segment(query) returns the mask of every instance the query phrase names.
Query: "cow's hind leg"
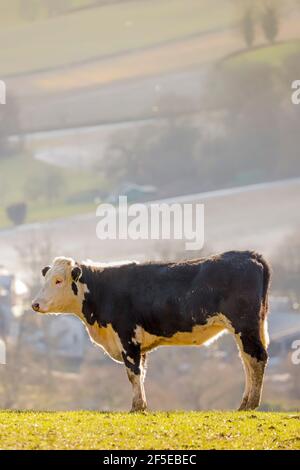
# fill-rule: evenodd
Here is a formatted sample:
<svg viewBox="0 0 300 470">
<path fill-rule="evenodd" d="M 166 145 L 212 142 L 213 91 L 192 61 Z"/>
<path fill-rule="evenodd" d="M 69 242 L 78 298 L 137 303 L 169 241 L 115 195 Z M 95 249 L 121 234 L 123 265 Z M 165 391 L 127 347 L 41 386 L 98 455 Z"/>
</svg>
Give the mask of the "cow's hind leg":
<svg viewBox="0 0 300 470">
<path fill-rule="evenodd" d="M 241 404 L 239 408 L 239 410 L 243 410 L 247 409 L 247 406 L 249 398 L 251 383 L 251 378 L 250 369 L 247 360 L 247 358 L 243 351 L 240 341 L 237 341 L 238 346 L 240 351 L 240 354 L 243 365 L 245 377 L 245 386 Z"/>
<path fill-rule="evenodd" d="M 141 356 L 141 365 L 140 363 L 141 371 L 141 377 L 142 383 L 144 386 L 145 377 L 146 379 L 147 365 L 147 354 L 145 353 L 144 352 Z"/>
<path fill-rule="evenodd" d="M 252 330 L 244 330 L 238 334 L 235 335 L 240 351 L 246 374 L 246 387 L 240 408 L 240 410 L 251 410 L 256 408 L 259 406 L 261 397 L 263 383 L 264 373 L 268 358 L 266 347 L 263 343 L 260 334 L 259 328 Z"/>
<path fill-rule="evenodd" d="M 144 381 L 146 369 L 146 357 L 144 354 L 140 354 L 140 348 L 137 346 L 127 351 L 122 353 L 128 377 L 132 385 L 133 389 L 133 398 L 131 412 L 144 411 L 147 407 L 144 385 Z"/>
</svg>

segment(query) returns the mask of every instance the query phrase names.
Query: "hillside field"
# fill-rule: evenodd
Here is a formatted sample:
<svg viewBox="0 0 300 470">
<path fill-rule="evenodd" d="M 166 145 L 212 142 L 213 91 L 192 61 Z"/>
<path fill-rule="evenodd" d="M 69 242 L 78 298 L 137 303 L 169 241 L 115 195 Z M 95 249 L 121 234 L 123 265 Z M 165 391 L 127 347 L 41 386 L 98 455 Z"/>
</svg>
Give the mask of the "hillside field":
<svg viewBox="0 0 300 470">
<path fill-rule="evenodd" d="M 244 51 L 234 54 L 224 61 L 224 64 L 231 67 L 241 68 L 258 64 L 264 64 L 276 67 L 283 67 L 286 60 L 297 54 L 300 54 L 300 40 L 290 40 L 292 41 L 281 42 L 277 44 L 254 48 L 248 51 Z"/>
<path fill-rule="evenodd" d="M 104 181 L 102 176 L 96 172 L 80 170 L 80 168 L 74 169 L 59 168 L 53 167 L 46 163 L 36 160 L 32 155 L 24 153 L 25 154 L 12 156 L 5 158 L 0 158 L 0 197 L 2 203 L 0 209 L 0 229 L 9 227 L 13 224 L 8 220 L 6 213 L 6 207 L 12 204 L 22 201 L 26 202 L 28 208 L 28 212 L 25 223 L 32 223 L 80 214 L 80 213 L 93 212 L 96 206 L 90 193 L 103 190 L 108 188 L 108 184 Z M 57 185 L 54 189 L 53 200 L 49 202 L 49 195 L 48 191 L 52 192 L 51 188 L 56 181 Z"/>
<path fill-rule="evenodd" d="M 50 18 L 41 18 L 36 21 L 20 21 L 20 14 L 14 0 L 6 12 L 4 18 L 0 19 L 0 25 L 5 27 L 0 28 L 0 41 L 7 46 L 0 50 L 0 57 L 2 76 L 61 66 L 103 56 L 111 55 L 155 45 L 191 35 L 204 33 L 212 29 L 221 29 L 231 26 L 235 20 L 233 4 L 228 0 L 189 0 L 188 4 L 182 0 L 162 0 L 151 2 L 139 0 L 109 4 L 85 10 L 76 11 L 68 15 L 57 16 Z"/>
<path fill-rule="evenodd" d="M 300 449 L 300 413 L 238 412 L 161 412 L 140 414 L 95 412 L 89 411 L 64 412 L 0 411 L 0 449 L 99 449 L 128 449 L 132 450 L 141 449 L 183 449 L 286 449 L 291 450 Z"/>
</svg>

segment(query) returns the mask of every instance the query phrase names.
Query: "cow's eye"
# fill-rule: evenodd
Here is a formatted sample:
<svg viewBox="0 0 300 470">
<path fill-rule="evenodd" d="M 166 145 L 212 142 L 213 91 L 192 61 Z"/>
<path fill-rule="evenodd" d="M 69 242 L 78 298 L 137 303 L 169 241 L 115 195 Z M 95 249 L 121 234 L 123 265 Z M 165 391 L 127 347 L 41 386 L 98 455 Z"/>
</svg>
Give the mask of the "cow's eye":
<svg viewBox="0 0 300 470">
<path fill-rule="evenodd" d="M 55 284 L 58 285 L 62 284 L 62 280 L 56 280 Z"/>
</svg>

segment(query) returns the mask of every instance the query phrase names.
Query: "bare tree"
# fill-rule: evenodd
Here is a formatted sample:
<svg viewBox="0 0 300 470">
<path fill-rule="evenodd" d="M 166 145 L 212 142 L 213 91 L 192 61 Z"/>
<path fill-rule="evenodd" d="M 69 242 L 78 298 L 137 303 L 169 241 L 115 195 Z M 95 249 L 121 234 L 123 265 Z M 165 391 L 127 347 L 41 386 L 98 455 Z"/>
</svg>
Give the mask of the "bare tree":
<svg viewBox="0 0 300 470">
<path fill-rule="evenodd" d="M 270 43 L 274 43 L 277 36 L 278 36 L 279 30 L 279 15 L 277 6 L 270 3 L 267 3 L 267 4 L 264 8 L 262 15 L 262 19 L 261 19 L 263 31 L 266 38 Z"/>
<path fill-rule="evenodd" d="M 245 42 L 248 48 L 251 48 L 254 42 L 255 36 L 255 24 L 253 12 L 253 9 L 249 7 L 245 12 L 243 15 L 241 22 L 241 31 Z"/>
</svg>

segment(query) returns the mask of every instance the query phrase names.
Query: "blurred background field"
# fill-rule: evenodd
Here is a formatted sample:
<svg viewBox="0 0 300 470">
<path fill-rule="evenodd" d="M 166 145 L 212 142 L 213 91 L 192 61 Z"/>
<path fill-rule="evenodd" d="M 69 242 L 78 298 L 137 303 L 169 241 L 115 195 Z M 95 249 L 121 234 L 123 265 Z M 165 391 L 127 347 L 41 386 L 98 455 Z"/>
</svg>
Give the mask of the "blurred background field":
<svg viewBox="0 0 300 470">
<path fill-rule="evenodd" d="M 52 218 L 77 214 L 78 212 L 91 211 L 95 208 L 91 199 L 87 202 L 83 200 L 85 194 L 90 194 L 93 190 L 97 193 L 101 187 L 105 186 L 104 182 L 102 177 L 89 171 L 80 171 L 80 169 L 68 169 L 52 167 L 42 161 L 39 161 L 27 155 L 17 154 L 19 155 L 13 155 L 8 159 L 0 159 L 0 175 L 2 196 L 2 204 L 0 208 L 0 225 L 7 228 L 11 223 L 5 210 L 5 206 L 24 199 L 28 202 L 29 210 L 27 221 L 32 222 L 47 220 Z"/>
<path fill-rule="evenodd" d="M 0 335 L 8 346 L 8 365 L 0 367 L 0 406 L 5 408 L 123 410 L 128 408 L 130 391 L 124 371 L 91 344 L 81 324 L 72 318 L 42 318 L 30 311 L 30 300 L 41 284 L 40 268 L 55 256 L 63 254 L 80 260 L 88 258 L 106 262 L 125 259 L 152 260 L 175 260 L 202 256 L 225 249 L 258 249 L 273 263 L 270 364 L 267 373 L 262 409 L 288 410 L 300 408 L 300 367 L 292 362 L 292 343 L 300 337 L 300 271 L 299 242 L 300 210 L 299 105 L 291 104 L 292 82 L 300 78 L 300 0 L 138 0 L 59 0 L 0 0 L 0 77 L 7 85 L 7 105 L 0 105 Z M 243 387 L 243 372 L 233 344 L 227 336 L 207 349 L 162 349 L 151 354 L 148 385 L 153 409 L 184 409 L 225 408 L 237 406 Z M 132 202 L 169 199 L 205 203 L 205 246 L 200 252 L 185 252 L 182 242 L 163 242 L 99 241 L 96 237 L 96 207 L 100 202 L 115 201 L 125 192 Z"/>
<path fill-rule="evenodd" d="M 32 22 L 28 23 L 31 18 L 20 18 L 20 2 L 15 1 L 5 10 L 7 17 L 11 8 L 10 23 L 3 16 L 1 20 L 2 29 L 0 40 L 8 46 L 1 50 L 0 58 L 3 75 L 27 72 L 72 64 L 115 54 L 125 53 L 190 36 L 231 26 L 233 21 L 233 5 L 227 0 L 190 0 L 188 5 L 181 0 L 141 1 L 101 2 L 84 2 L 76 8 L 73 2 L 52 2 L 40 2 L 28 1 L 23 16 L 28 17 L 32 8 Z M 77 44 L 80 36 L 80 48 Z"/>
</svg>

